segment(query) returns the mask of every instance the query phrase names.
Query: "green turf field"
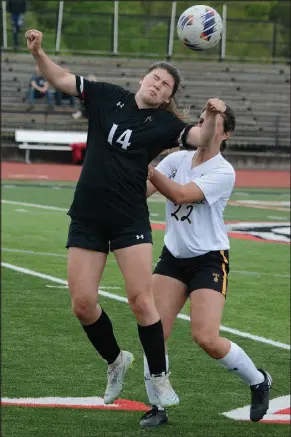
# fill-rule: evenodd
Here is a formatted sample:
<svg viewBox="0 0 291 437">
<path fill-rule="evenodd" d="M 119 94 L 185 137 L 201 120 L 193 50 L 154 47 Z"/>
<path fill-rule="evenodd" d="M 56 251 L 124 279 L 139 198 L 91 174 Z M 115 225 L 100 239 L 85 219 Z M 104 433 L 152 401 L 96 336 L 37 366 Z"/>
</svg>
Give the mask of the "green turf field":
<svg viewBox="0 0 291 437">
<path fill-rule="evenodd" d="M 2 189 L 2 277 L 2 398 L 71 397 L 102 397 L 104 392 L 106 367 L 87 341 L 84 333 L 71 312 L 68 291 L 65 287 L 66 271 L 66 241 L 69 218 L 65 213 L 73 197 L 73 184 L 65 183 L 4 181 Z M 39 408 L 4 406 L 2 410 L 2 437 L 135 437 L 150 431 L 150 436 L 185 437 L 286 437 L 291 433 L 287 424 L 253 423 L 226 418 L 221 413 L 247 405 L 250 401 L 249 390 L 241 381 L 221 368 L 192 342 L 188 322 L 178 318 L 169 346 L 172 383 L 181 399 L 180 407 L 169 413 L 170 424 L 157 430 L 143 431 L 139 430 L 138 419 L 144 413 L 133 411 L 106 411 L 97 409 Z M 222 333 L 243 347 L 259 367 L 266 368 L 273 376 L 272 398 L 288 395 L 290 391 L 290 302 L 290 248 L 288 244 L 268 243 L 231 238 L 231 273 L 222 329 Z M 109 294 L 100 296 L 100 302 L 112 319 L 117 337 L 122 348 L 132 351 L 136 358 L 135 366 L 128 375 L 122 398 L 147 403 L 143 380 L 143 361 L 134 318 L 125 302 L 115 298 L 125 296 L 123 280 L 111 254 L 100 288 Z M 231 205 L 226 208 L 225 221 L 290 222 L 289 209 L 262 209 Z M 290 192 L 280 189 L 235 189 L 231 200 L 279 201 L 290 202 Z M 164 222 L 164 201 L 156 196 L 149 204 L 152 221 Z M 163 242 L 163 231 L 155 230 L 154 235 L 154 261 L 157 261 Z M 189 313 L 186 306 L 184 314 Z"/>
</svg>

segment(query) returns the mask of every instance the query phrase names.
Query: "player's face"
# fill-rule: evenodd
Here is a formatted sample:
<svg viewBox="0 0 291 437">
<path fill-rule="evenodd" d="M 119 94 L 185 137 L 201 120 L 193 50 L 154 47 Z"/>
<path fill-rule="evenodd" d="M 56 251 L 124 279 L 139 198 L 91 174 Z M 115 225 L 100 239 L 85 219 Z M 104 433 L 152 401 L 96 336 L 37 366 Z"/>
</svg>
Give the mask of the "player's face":
<svg viewBox="0 0 291 437">
<path fill-rule="evenodd" d="M 139 83 L 140 87 L 138 92 L 146 104 L 153 107 L 157 107 L 164 103 L 169 103 L 172 95 L 175 83 L 173 77 L 166 70 L 157 68 L 159 69 L 155 69 L 142 78 Z"/>
<path fill-rule="evenodd" d="M 216 142 L 220 144 L 222 141 L 227 139 L 230 135 L 230 133 L 225 133 L 224 130 L 224 120 L 223 115 L 218 114 L 217 119 L 216 127 L 216 131 L 214 139 L 215 144 Z M 198 127 L 202 127 L 204 121 L 205 115 L 205 111 L 203 111 L 203 112 L 200 116 L 199 120 L 197 124 Z"/>
</svg>

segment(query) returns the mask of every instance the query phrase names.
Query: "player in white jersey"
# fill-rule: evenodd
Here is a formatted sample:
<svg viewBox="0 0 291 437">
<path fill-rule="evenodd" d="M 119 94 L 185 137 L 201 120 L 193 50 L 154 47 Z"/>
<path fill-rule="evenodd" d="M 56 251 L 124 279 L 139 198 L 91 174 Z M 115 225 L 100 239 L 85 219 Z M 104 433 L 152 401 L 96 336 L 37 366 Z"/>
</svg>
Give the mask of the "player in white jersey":
<svg viewBox="0 0 291 437">
<path fill-rule="evenodd" d="M 148 196 L 158 191 L 167 197 L 165 244 L 153 274 L 152 283 L 156 306 L 161 317 L 166 342 L 170 335 L 174 321 L 189 297 L 190 301 L 190 313 L 192 336 L 195 342 L 211 357 L 224 367 L 241 378 L 251 389 L 251 404 L 250 417 L 252 421 L 260 421 L 268 409 L 271 384 L 271 376 L 263 370 L 257 369 L 254 363 L 238 345 L 221 336 L 219 331 L 227 290 L 229 266 L 229 242 L 223 218 L 223 212 L 234 187 L 235 171 L 231 165 L 220 153 L 226 146 L 225 142 L 235 128 L 235 117 L 231 109 L 226 105 L 226 112 L 215 115 L 216 123 L 210 147 L 206 150 L 199 149 L 190 151 L 182 150 L 169 155 L 155 168 L 149 168 Z M 140 423 L 141 427 L 153 427 L 168 423 L 167 412 L 159 406 L 151 386 L 150 377 L 146 359 L 144 359 L 144 376 L 148 396 L 152 409 L 141 418 Z M 198 126 L 202 126 L 207 109 L 201 114 Z"/>
</svg>

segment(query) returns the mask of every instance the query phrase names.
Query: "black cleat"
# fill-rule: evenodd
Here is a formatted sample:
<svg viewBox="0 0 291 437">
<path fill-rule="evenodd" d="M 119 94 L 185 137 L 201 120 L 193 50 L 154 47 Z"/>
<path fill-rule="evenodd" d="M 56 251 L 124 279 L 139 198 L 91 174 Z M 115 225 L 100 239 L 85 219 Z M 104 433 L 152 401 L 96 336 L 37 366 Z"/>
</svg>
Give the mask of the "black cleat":
<svg viewBox="0 0 291 437">
<path fill-rule="evenodd" d="M 159 410 L 157 406 L 153 406 L 153 408 L 143 415 L 139 422 L 140 426 L 144 428 L 147 427 L 157 427 L 168 423 L 168 418 L 167 414 L 165 410 Z"/>
<path fill-rule="evenodd" d="M 263 418 L 267 411 L 269 407 L 270 391 L 271 389 L 272 379 L 270 375 L 262 369 L 257 369 L 264 375 L 265 379 L 261 384 L 250 386 L 251 392 L 251 397 L 250 420 L 253 422 L 257 422 Z"/>
</svg>

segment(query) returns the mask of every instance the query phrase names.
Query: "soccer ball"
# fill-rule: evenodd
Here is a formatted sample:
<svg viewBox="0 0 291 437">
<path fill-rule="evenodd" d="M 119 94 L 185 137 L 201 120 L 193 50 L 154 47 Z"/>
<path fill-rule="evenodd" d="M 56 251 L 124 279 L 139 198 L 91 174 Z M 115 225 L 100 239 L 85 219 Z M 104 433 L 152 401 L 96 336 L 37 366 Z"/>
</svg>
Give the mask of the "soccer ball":
<svg viewBox="0 0 291 437">
<path fill-rule="evenodd" d="M 195 5 L 184 11 L 180 17 L 177 24 L 177 33 L 179 38 L 184 44 L 184 45 L 192 50 L 197 51 L 207 50 L 212 48 L 217 45 L 221 38 L 223 26 L 221 17 L 216 10 L 208 6 L 202 5 Z"/>
</svg>

